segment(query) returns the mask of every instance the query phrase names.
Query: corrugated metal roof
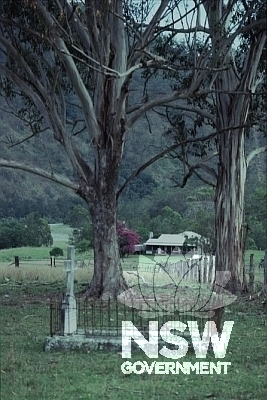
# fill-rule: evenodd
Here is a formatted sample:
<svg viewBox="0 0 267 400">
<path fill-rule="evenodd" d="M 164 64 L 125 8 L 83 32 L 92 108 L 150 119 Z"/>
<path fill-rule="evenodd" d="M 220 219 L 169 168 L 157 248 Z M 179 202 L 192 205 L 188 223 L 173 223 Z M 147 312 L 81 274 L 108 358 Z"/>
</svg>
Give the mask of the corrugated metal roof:
<svg viewBox="0 0 267 400">
<path fill-rule="evenodd" d="M 189 236 L 187 237 L 189 238 L 199 237 L 198 238 L 202 237 L 198 234 L 194 232 L 190 231 L 185 231 L 185 232 L 178 234 L 162 234 L 159 238 L 155 239 L 155 238 L 148 239 L 145 243 L 145 245 L 154 245 L 165 246 L 169 245 L 174 246 L 181 246 L 183 245 L 185 240 L 185 236 Z"/>
</svg>

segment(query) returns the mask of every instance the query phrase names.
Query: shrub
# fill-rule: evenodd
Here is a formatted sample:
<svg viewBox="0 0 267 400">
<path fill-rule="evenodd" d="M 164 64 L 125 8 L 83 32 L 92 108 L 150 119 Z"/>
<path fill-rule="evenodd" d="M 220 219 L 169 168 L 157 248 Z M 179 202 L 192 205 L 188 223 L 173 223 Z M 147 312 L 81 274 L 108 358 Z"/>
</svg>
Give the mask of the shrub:
<svg viewBox="0 0 267 400">
<path fill-rule="evenodd" d="M 49 253 L 51 257 L 54 257 L 63 256 L 64 254 L 62 249 L 58 247 L 54 247 L 50 252 L 51 253 Z"/>
</svg>

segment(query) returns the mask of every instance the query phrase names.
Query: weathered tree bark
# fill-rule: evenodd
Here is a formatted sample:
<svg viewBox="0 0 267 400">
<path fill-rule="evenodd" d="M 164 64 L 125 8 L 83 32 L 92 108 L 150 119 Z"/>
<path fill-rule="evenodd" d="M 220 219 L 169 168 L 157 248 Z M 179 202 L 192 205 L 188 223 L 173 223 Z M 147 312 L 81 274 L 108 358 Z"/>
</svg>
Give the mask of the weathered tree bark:
<svg viewBox="0 0 267 400">
<path fill-rule="evenodd" d="M 254 93 L 258 85 L 257 76 L 258 67 L 266 38 L 266 33 L 261 30 L 254 32 L 254 37 L 251 41 L 247 53 L 243 55 L 244 59 L 242 69 L 238 71 L 233 56 L 234 49 L 225 47 L 231 12 L 225 7 L 221 1 L 210 0 L 205 2 L 206 9 L 209 20 L 209 25 L 213 33 L 211 38 L 212 44 L 212 52 L 219 55 L 221 71 L 217 76 L 214 82 L 217 117 L 215 126 L 219 133 L 217 138 L 219 155 L 218 172 L 215 201 L 216 264 L 216 271 L 223 270 L 231 272 L 231 277 L 226 287 L 231 293 L 236 294 L 245 289 L 244 271 L 244 197 L 247 167 L 247 163 L 245 151 L 245 128 L 251 103 L 251 93 Z M 220 332 L 223 313 L 223 309 L 217 309 L 214 318 L 217 328 Z"/>
<path fill-rule="evenodd" d="M 219 159 L 218 176 L 215 201 L 215 211 L 216 255 L 216 270 L 222 270 L 231 271 L 231 278 L 227 286 L 228 290 L 235 294 L 244 288 L 243 272 L 244 264 L 244 197 L 246 174 L 246 163 L 244 143 L 244 129 L 239 129 L 234 131 L 230 130 L 220 135 L 219 142 Z"/>
<path fill-rule="evenodd" d="M 119 248 L 117 234 L 117 204 L 116 195 L 119 160 L 114 160 L 114 156 L 119 158 L 121 152 L 112 152 L 107 150 L 104 152 L 99 151 L 98 168 L 98 175 L 91 190 L 86 184 L 80 193 L 87 203 L 92 217 L 94 242 L 93 244 L 94 252 L 94 270 L 93 277 L 85 293 L 87 296 L 101 298 L 114 298 L 127 288 L 126 282 L 123 276 L 122 267 L 119 252 Z"/>
<path fill-rule="evenodd" d="M 99 298 L 107 297 L 113 298 L 120 294 L 123 291 L 127 289 L 127 286 L 123 276 L 119 252 L 116 228 L 116 209 L 112 203 L 106 204 L 110 199 L 110 196 L 106 199 L 102 199 L 99 205 L 95 206 L 92 218 L 94 227 L 94 272 L 93 277 L 86 292 L 86 295 Z"/>
<path fill-rule="evenodd" d="M 264 42 L 264 36 L 260 35 L 252 44 L 247 56 L 247 64 L 251 62 L 251 68 L 245 70 L 239 77 L 232 67 L 222 73 L 221 76 L 215 83 L 217 103 L 217 130 L 221 132 L 218 136 L 219 159 L 218 170 L 218 175 L 215 200 L 216 242 L 216 270 L 231 270 L 231 278 L 228 286 L 228 290 L 235 294 L 245 289 L 244 274 L 244 197 L 247 168 L 247 163 L 245 149 L 245 128 L 251 103 L 251 92 L 255 92 L 255 83 L 258 64 Z M 231 64 L 230 53 L 227 57 L 229 67 Z M 232 94 L 234 88 L 237 94 Z M 237 127 L 235 130 L 231 127 Z"/>
</svg>

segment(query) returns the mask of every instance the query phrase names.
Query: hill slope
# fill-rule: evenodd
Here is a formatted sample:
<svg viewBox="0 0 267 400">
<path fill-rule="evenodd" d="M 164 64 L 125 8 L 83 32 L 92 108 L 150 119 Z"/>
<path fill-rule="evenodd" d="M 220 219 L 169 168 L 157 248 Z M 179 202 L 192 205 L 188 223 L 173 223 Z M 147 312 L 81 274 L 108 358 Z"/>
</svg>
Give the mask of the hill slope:
<svg viewBox="0 0 267 400">
<path fill-rule="evenodd" d="M 51 222 L 64 220 L 72 207 L 76 204 L 83 202 L 73 192 L 52 182 L 25 172 L 0 167 L 0 218 L 8 216 L 22 217 L 33 211 L 38 211 L 49 218 Z M 183 214 L 186 210 L 185 204 L 187 196 L 194 195 L 195 190 L 203 184 L 196 178 L 192 178 L 184 189 L 172 189 L 173 183 L 171 179 L 173 175 L 181 183 L 183 175 L 183 168 L 180 161 L 164 157 L 149 167 L 136 178 L 125 191 L 120 200 L 120 211 L 123 217 L 127 218 L 127 214 L 139 213 L 140 209 L 149 210 L 155 216 L 164 205 L 168 205 Z M 71 166 L 60 145 L 53 140 L 52 132 L 46 131 L 38 134 L 25 141 L 31 134 L 30 130 L 24 126 L 22 122 L 15 118 L 13 114 L 0 110 L 0 123 L 1 157 L 16 160 L 40 167 L 48 171 L 62 174 L 72 178 L 73 174 Z M 167 146 L 169 138 L 162 135 L 166 129 L 166 125 L 160 115 L 150 113 L 147 117 L 140 120 L 126 138 L 124 152 L 121 163 L 120 186 L 134 170 Z M 247 191 L 254 191 L 259 182 L 264 182 L 266 175 L 266 154 L 259 154 L 251 163 L 248 172 Z M 75 138 L 77 146 L 88 160 L 90 159 L 90 142 L 85 132 Z M 261 134 L 254 131 L 247 141 L 247 152 L 266 143 Z M 139 78 L 135 81 L 136 99 L 142 95 L 142 85 Z M 159 92 L 161 87 L 154 82 L 155 86 Z M 216 169 L 216 159 L 212 164 Z"/>
</svg>

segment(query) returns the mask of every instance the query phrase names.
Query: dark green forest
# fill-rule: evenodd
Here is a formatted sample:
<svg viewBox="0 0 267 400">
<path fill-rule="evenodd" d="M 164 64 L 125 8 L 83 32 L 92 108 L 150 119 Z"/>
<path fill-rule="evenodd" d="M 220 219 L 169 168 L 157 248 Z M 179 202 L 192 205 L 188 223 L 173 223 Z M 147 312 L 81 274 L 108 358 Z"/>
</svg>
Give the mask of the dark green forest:
<svg viewBox="0 0 267 400">
<path fill-rule="evenodd" d="M 48 223 L 45 219 L 41 218 L 37 212 L 35 212 L 28 215 L 27 217 L 18 219 L 10 217 L 0 219 L 0 249 L 12 248 L 28 246 L 36 247 L 47 246 L 51 246 L 53 243 L 53 239 L 51 233 L 50 227 Z"/>
<path fill-rule="evenodd" d="M 151 230 L 156 237 L 162 233 L 176 233 L 186 230 L 191 230 L 210 238 L 214 236 L 213 209 L 214 189 L 193 175 L 183 188 L 179 187 L 184 178 L 184 165 L 171 154 L 161 158 L 138 175 L 126 188 L 118 199 L 119 219 L 140 233 L 142 240 L 146 240 Z M 51 223 L 60 222 L 70 223 L 73 209 L 78 206 L 86 206 L 81 199 L 69 190 L 52 182 L 26 172 L 0 168 L 0 219 L 13 218 L 19 221 L 35 211 Z M 5 100 L 0 98 L 1 156 L 8 159 L 13 159 L 44 168 L 48 171 L 72 176 L 72 170 L 59 145 L 52 141 L 52 135 L 49 131 L 32 136 L 29 123 L 28 125 L 14 116 L 12 112 L 4 112 Z M 153 113 L 140 121 L 126 140 L 121 165 L 119 188 L 134 171 L 153 156 L 163 150 L 172 142 L 166 133 L 166 124 L 159 115 Z M 247 248 L 264 249 L 266 245 L 266 152 L 255 157 L 249 167 L 246 188 L 245 228 Z M 252 131 L 247 138 L 247 153 L 267 142 L 261 132 Z M 142 90 L 142 83 L 137 79 L 134 86 L 137 93 Z M 77 138 L 77 142 L 87 142 L 82 132 Z M 73 116 L 77 110 L 70 108 L 67 113 Z M 216 168 L 216 158 L 211 165 Z M 160 81 L 157 77 L 157 83 L 160 88 Z"/>
</svg>

